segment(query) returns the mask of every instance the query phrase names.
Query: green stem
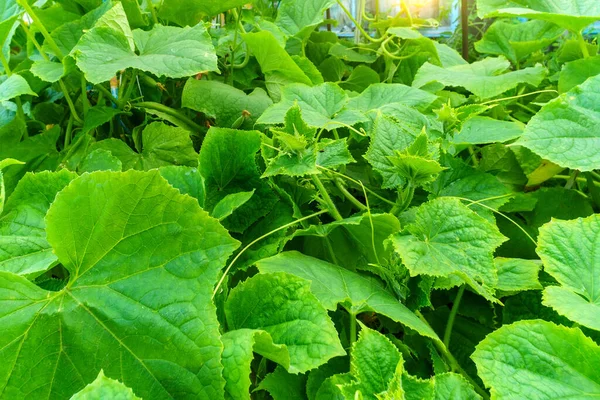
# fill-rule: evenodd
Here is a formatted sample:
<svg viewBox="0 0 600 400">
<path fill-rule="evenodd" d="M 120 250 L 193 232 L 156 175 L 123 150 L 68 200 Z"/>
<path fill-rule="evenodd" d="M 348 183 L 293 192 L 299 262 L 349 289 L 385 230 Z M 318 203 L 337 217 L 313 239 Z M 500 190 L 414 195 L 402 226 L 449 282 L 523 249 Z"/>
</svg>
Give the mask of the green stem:
<svg viewBox="0 0 600 400">
<path fill-rule="evenodd" d="M 73 124 L 74 118 L 72 113 L 69 117 L 69 120 L 67 125 L 66 134 L 65 132 L 64 146 L 65 150 L 70 145 L 72 138 L 72 134 Z"/>
<path fill-rule="evenodd" d="M 128 85 L 120 101 L 120 108 L 124 108 L 123 107 L 129 100 L 130 99 L 134 89 L 137 82 L 137 79 L 138 73 L 135 69 L 132 73 L 131 79 L 128 83 Z"/>
<path fill-rule="evenodd" d="M 445 330 L 444 335 L 443 342 L 446 348 L 449 348 L 450 341 L 455 318 L 457 314 L 460 304 L 463 295 L 465 290 L 466 285 L 462 285 L 459 289 L 453 304 L 448 320 Z"/>
<path fill-rule="evenodd" d="M 450 366 L 452 371 L 460 373 L 474 388 L 477 393 L 485 400 L 490 400 L 489 394 L 463 369 L 455 358 L 439 339 L 437 340 L 433 340 L 434 345 L 446 360 Z M 419 317 L 419 319 L 429 326 L 429 322 L 423 316 L 419 310 L 414 313 Z"/>
<path fill-rule="evenodd" d="M 291 222 L 273 230 L 263 235 L 251 242 L 238 253 L 228 266 L 222 276 L 220 280 L 216 286 L 213 292 L 212 298 L 214 299 L 215 295 L 217 294 L 220 287 L 223 283 L 227 276 L 229 272 L 235 263 L 241 256 L 244 252 L 260 241 L 279 231 L 289 228 L 297 224 L 328 212 L 325 210 L 321 211 L 317 212 L 310 215 Z"/>
<path fill-rule="evenodd" d="M 90 107 L 90 105 L 89 101 L 87 97 L 87 82 L 84 76 L 85 75 L 81 75 L 81 86 L 82 94 L 81 96 L 83 108 L 83 111 L 84 119 Z"/>
<path fill-rule="evenodd" d="M 411 204 L 414 197 L 415 190 L 415 186 L 409 183 L 406 188 L 399 192 L 399 201 L 395 204 L 390 212 L 391 214 L 396 215 L 406 210 Z"/>
<path fill-rule="evenodd" d="M 49 61 L 50 59 L 36 39 L 34 35 L 32 34 L 30 30 L 24 22 L 25 21 L 20 21 L 20 24 L 26 35 L 36 48 L 44 60 Z"/>
<path fill-rule="evenodd" d="M 333 178 L 333 181 L 338 190 L 357 208 L 362 211 L 368 210 L 367 209 L 367 207 L 352 195 L 344 186 L 340 179 L 337 178 Z"/>
<path fill-rule="evenodd" d="M 317 175 L 312 175 L 312 180 L 322 197 L 324 201 L 331 216 L 337 221 L 343 220 L 343 218 L 337 209 L 329 194 L 320 179 Z"/>
<path fill-rule="evenodd" d="M 95 88 L 111 100 L 115 105 L 118 104 L 118 100 L 112 95 L 112 93 L 101 84 L 97 84 L 96 86 L 95 84 Z"/>
<path fill-rule="evenodd" d="M 357 340 L 357 323 L 356 314 L 351 312 L 349 312 L 350 323 L 349 326 L 349 334 L 350 348 L 351 350 L 354 344 Z"/>
<path fill-rule="evenodd" d="M 25 10 L 29 15 L 38 28 L 42 34 L 57 58 L 62 62 L 64 56 L 62 52 L 42 22 L 29 4 L 27 0 L 16 0 Z"/>
<path fill-rule="evenodd" d="M 238 40 L 239 32 L 237 28 L 241 21 L 241 12 L 239 12 L 235 9 L 233 9 L 232 12 L 233 15 L 236 20 L 236 27 L 235 31 L 231 54 L 231 61 L 230 76 L 232 85 L 234 81 L 235 61 L 236 49 Z"/>
<path fill-rule="evenodd" d="M 590 56 L 589 50 L 587 46 L 587 43 L 584 38 L 582 33 L 580 31 L 577 35 L 580 48 L 582 52 L 584 58 L 589 58 Z"/>
<path fill-rule="evenodd" d="M 588 172 L 584 173 L 588 186 L 588 190 L 590 193 L 592 199 L 597 209 L 600 210 L 600 189 L 595 185 L 600 185 L 599 183 L 594 181 L 592 174 Z"/>
<path fill-rule="evenodd" d="M 74 116 L 76 122 L 80 124 L 83 124 L 83 120 L 78 116 L 75 106 L 69 94 L 68 89 L 64 83 L 62 79 L 61 78 L 58 82 L 64 95 L 67 102 L 72 115 Z"/>
<path fill-rule="evenodd" d="M 149 6 L 152 18 L 154 24 L 158 24 L 159 22 L 157 16 L 156 10 L 152 1 L 153 0 L 151 0 L 147 3 L 149 3 Z"/>
<path fill-rule="evenodd" d="M 341 0 L 336 0 L 338 4 L 343 11 L 354 24 L 359 31 L 370 41 L 374 43 L 379 43 L 381 42 L 386 38 L 384 37 L 377 39 L 372 38 L 369 34 L 369 33 L 364 30 L 361 25 L 354 17 L 351 13 L 345 6 L 342 2 Z"/>
<path fill-rule="evenodd" d="M 558 179 L 565 180 L 567 181 L 571 179 L 571 176 L 565 175 L 556 175 L 551 179 Z M 576 180 L 576 181 L 581 182 L 587 182 L 589 181 L 585 178 L 581 177 L 577 177 Z M 600 187 L 600 182 L 593 180 L 592 179 L 593 184 L 598 187 Z M 592 176 L 594 175 L 589 174 Z M 585 173 L 588 174 L 590 173 Z"/>
<path fill-rule="evenodd" d="M 187 117 L 176 110 L 162 104 L 153 102 L 140 102 L 134 104 L 134 107 L 143 108 L 162 112 L 176 118 L 180 120 L 194 130 L 198 132 L 202 132 L 202 127 Z"/>
<path fill-rule="evenodd" d="M 573 170 L 570 175 L 570 176 L 565 185 L 565 189 L 572 189 L 576 181 L 579 174 L 579 171 L 577 170 Z"/>
</svg>

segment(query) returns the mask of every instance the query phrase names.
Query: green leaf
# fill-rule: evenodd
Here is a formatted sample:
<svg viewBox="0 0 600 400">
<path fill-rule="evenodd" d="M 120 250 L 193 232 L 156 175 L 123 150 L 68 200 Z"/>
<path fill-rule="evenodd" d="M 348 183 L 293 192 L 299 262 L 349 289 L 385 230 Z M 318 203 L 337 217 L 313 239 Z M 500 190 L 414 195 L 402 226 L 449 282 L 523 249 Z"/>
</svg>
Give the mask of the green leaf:
<svg viewBox="0 0 600 400">
<path fill-rule="evenodd" d="M 429 152 L 428 145 L 428 139 L 426 133 L 421 133 L 410 146 L 403 151 L 396 151 L 394 155 L 388 157 L 394 167 L 394 172 L 400 177 L 409 182 L 409 184 L 415 187 L 422 186 L 435 180 L 437 175 L 445 169 L 435 160 L 435 154 Z"/>
<path fill-rule="evenodd" d="M 319 166 L 327 168 L 337 168 L 341 166 L 356 162 L 349 151 L 346 138 L 334 140 L 330 139 L 323 139 L 317 143 L 317 158 L 316 162 Z"/>
<path fill-rule="evenodd" d="M 212 211 L 218 202 L 230 194 L 255 190 L 253 197 L 224 221 L 227 228 L 233 231 L 242 232 L 259 219 L 267 214 L 278 200 L 267 183 L 261 180 L 255 158 L 261 144 L 260 132 L 256 131 L 244 131 L 212 127 L 208 132 L 205 138 L 200 152 L 199 163 L 199 169 L 205 180 L 206 192 L 206 209 Z"/>
<path fill-rule="evenodd" d="M 600 74 L 600 56 L 595 56 L 566 63 L 560 73 L 558 87 L 560 93 L 564 93 L 585 82 L 589 78 Z"/>
<path fill-rule="evenodd" d="M 77 178 L 57 196 L 46 217 L 48 240 L 59 260 L 70 274 L 68 286 L 57 292 L 49 292 L 12 273 L 0 272 L 0 312 L 4 333 L 0 340 L 1 356 L 6 362 L 0 369 L 0 381 L 5 395 L 11 398 L 23 398 L 25 393 L 39 397 L 68 397 L 95 379 L 101 368 L 109 376 L 121 381 L 142 398 L 165 398 L 180 397 L 222 398 L 224 383 L 220 361 L 222 348 L 215 308 L 211 301 L 212 291 L 219 272 L 238 244 L 215 219 L 210 218 L 198 205 L 195 199 L 182 195 L 161 178 L 157 171 L 145 172 L 129 171 L 124 173 L 98 172 Z"/>
<path fill-rule="evenodd" d="M 596 214 L 587 218 L 568 221 L 554 220 L 540 228 L 537 251 L 544 264 L 544 270 L 555 278 L 561 286 L 548 286 L 544 291 L 544 305 L 554 308 L 558 313 L 582 325 L 600 331 L 600 260 L 596 255 L 598 246 L 600 246 L 600 215 Z"/>
<path fill-rule="evenodd" d="M 160 17 L 173 22 L 181 26 L 192 26 L 198 24 L 203 17 L 216 15 L 225 11 L 239 7 L 254 1 L 252 0 L 164 0 L 160 6 L 159 13 Z"/>
<path fill-rule="evenodd" d="M 87 80 L 96 84 L 107 81 L 113 77 L 117 71 L 129 68 L 134 68 L 152 73 L 158 76 L 166 76 L 172 78 L 179 78 L 191 76 L 201 72 L 218 70 L 217 59 L 211 40 L 203 24 L 199 24 L 193 27 L 180 28 L 156 25 L 149 31 L 135 30 L 133 34 L 138 53 L 134 52 L 130 47 L 126 36 L 120 31 L 104 26 L 95 27 L 84 35 L 73 50 L 77 65 L 85 74 Z"/>
<path fill-rule="evenodd" d="M 294 61 L 292 58 L 280 44 L 272 33 L 265 31 L 249 33 L 243 36 L 248 47 L 257 60 L 265 77 L 266 85 L 268 91 L 273 101 L 279 101 L 282 96 L 282 92 L 289 85 L 293 83 L 301 83 L 307 85 L 312 85 L 312 81 Z"/>
<path fill-rule="evenodd" d="M 181 194 L 186 194 L 197 199 L 201 207 L 204 207 L 205 195 L 204 181 L 198 169 L 184 166 L 167 166 L 159 168 L 160 175 L 171 184 L 175 188 L 179 190 Z"/>
<path fill-rule="evenodd" d="M 306 375 L 296 375 L 288 373 L 282 368 L 278 366 L 275 371 L 269 374 L 263 379 L 255 390 L 266 390 L 274 400 L 306 400 Z"/>
<path fill-rule="evenodd" d="M 315 175 L 320 173 L 317 167 L 317 150 L 315 146 L 311 146 L 310 148 L 300 150 L 294 153 L 280 153 L 268 163 L 266 170 L 262 176 L 263 178 L 272 176 L 285 175 L 295 177 L 310 175 Z"/>
<path fill-rule="evenodd" d="M 379 110 L 384 113 L 394 111 L 397 104 L 413 107 L 422 108 L 426 108 L 436 100 L 437 96 L 423 90 L 400 84 L 390 84 L 380 83 L 369 86 L 363 93 L 358 96 L 351 98 L 348 103 L 347 108 L 354 109 L 367 113 Z"/>
<path fill-rule="evenodd" d="M 477 204 L 470 205 L 470 208 L 482 216 L 486 215 L 491 218 L 490 212 L 489 208 L 498 209 L 509 201 L 511 192 L 497 177 L 491 174 L 480 171 L 470 166 L 458 158 L 445 157 L 443 164 L 447 169 L 439 175 L 438 179 L 432 184 L 430 189 L 432 196 L 439 197 L 454 196 L 475 201 L 481 201 L 487 208 Z"/>
<path fill-rule="evenodd" d="M 457 277 L 468 284 L 477 292 L 491 301 L 497 301 L 493 296 L 493 290 L 497 283 L 497 273 L 493 260 L 493 251 L 506 240 L 496 227 L 453 198 L 440 198 L 421 205 L 416 212 L 416 220 L 405 228 L 410 235 L 394 235 L 391 240 L 394 247 L 413 276 L 421 274 L 442 277 Z"/>
<path fill-rule="evenodd" d="M 342 391 L 351 398 L 355 398 L 354 393 L 358 391 L 362 394 L 362 398 L 375 400 L 377 394 L 387 391 L 388 388 L 398 371 L 401 377 L 402 371 L 403 359 L 400 353 L 393 343 L 383 335 L 376 331 L 363 326 L 360 333 L 358 341 L 353 345 L 351 355 L 351 367 L 350 372 L 355 380 L 351 384 L 342 387 Z"/>
<path fill-rule="evenodd" d="M 6 61 L 10 63 L 11 50 L 11 46 L 12 39 L 19 24 L 17 21 L 18 18 L 17 15 L 7 15 L 6 18 L 1 19 L 0 26 L 0 42 L 2 45 L 0 50 Z M 4 8 L 7 8 L 12 1 L 4 1 Z M 7 72 L 4 67 L 4 65 L 0 65 L 0 71 Z M 16 4 L 13 6 L 20 8 Z"/>
<path fill-rule="evenodd" d="M 475 43 L 475 49 L 480 53 L 498 55 L 503 55 L 515 64 L 534 53 L 552 44 L 558 37 L 564 33 L 564 29 L 554 24 L 545 21 L 535 20 L 523 22 L 518 20 L 514 22 L 502 20 L 497 20 L 487 29 L 481 40 Z"/>
<path fill-rule="evenodd" d="M 398 175 L 392 162 L 388 157 L 393 156 L 396 151 L 400 151 L 406 149 L 417 137 L 425 125 L 420 113 L 413 109 L 408 119 L 404 119 L 402 123 L 390 117 L 381 114 L 376 120 L 371 135 L 371 144 L 365 156 L 365 158 L 383 178 L 382 188 L 393 188 L 405 185 L 405 179 Z"/>
<path fill-rule="evenodd" d="M 372 85 L 379 84 L 380 80 L 379 74 L 374 70 L 364 65 L 360 65 L 354 69 L 348 78 L 339 84 L 341 88 L 347 90 L 356 92 L 361 93 Z"/>
<path fill-rule="evenodd" d="M 221 337 L 224 347 L 222 359 L 224 369 L 223 373 L 225 380 L 225 391 L 228 396 L 233 399 L 238 400 L 250 399 L 249 391 L 251 383 L 250 377 L 251 369 L 251 363 L 253 359 L 253 351 L 287 368 L 290 362 L 289 354 L 285 345 L 278 345 L 273 343 L 273 340 L 267 331 L 247 329 L 238 329 L 226 333 Z"/>
<path fill-rule="evenodd" d="M 316 225 L 294 232 L 294 237 L 305 237 L 304 252 L 309 255 L 332 262 L 350 270 L 360 269 L 369 264 L 385 264 L 392 256 L 392 250 L 385 244 L 385 240 L 391 235 L 400 231 L 400 225 L 398 219 L 390 214 L 363 214 L 322 225 Z M 330 247 L 331 243 L 335 243 L 332 250 Z"/>
<path fill-rule="evenodd" d="M 220 221 L 224 220 L 226 218 L 232 214 L 235 210 L 242 206 L 250 200 L 254 194 L 254 190 L 247 192 L 243 192 L 231 194 L 226 196 L 216 204 L 212 212 L 212 216 Z"/>
<path fill-rule="evenodd" d="M 0 161 L 0 215 L 3 213 L 5 201 L 6 191 L 5 192 L 4 178 L 2 173 L 2 169 L 12 165 L 23 165 L 24 163 L 20 161 L 10 158 L 8 158 Z"/>
<path fill-rule="evenodd" d="M 495 399 L 534 399 L 546 400 L 562 398 L 590 399 L 600 395 L 600 347 L 577 328 L 570 328 L 539 320 L 519 322 L 504 326 L 489 335 L 478 346 L 472 357 L 477 365 L 479 375 L 487 387 L 491 387 Z"/>
<path fill-rule="evenodd" d="M 558 0 L 554 1 L 536 0 L 477 0 L 477 8 L 479 16 L 489 18 L 498 17 L 502 16 L 507 17 L 522 16 L 531 19 L 537 19 L 551 22 L 561 26 L 572 31 L 577 32 L 600 19 L 600 4 L 594 0 Z"/>
<path fill-rule="evenodd" d="M 443 68 L 426 62 L 419 70 L 413 82 L 413 86 L 419 88 L 433 82 L 438 82 L 446 86 L 463 87 L 477 96 L 481 99 L 485 99 L 497 96 L 513 88 L 522 83 L 527 83 L 536 87 L 541 83 L 546 74 L 546 70 L 541 65 L 504 73 L 510 68 L 510 63 L 503 57 L 488 58 L 469 64 Z"/>
<path fill-rule="evenodd" d="M 543 158 L 566 168 L 578 169 L 582 171 L 590 171 L 596 168 L 600 162 L 600 153 L 596 150 L 600 145 L 600 133 L 596 128 L 600 122 L 600 75 L 589 79 L 584 83 L 545 105 L 529 122 L 522 137 L 517 143 L 531 150 Z"/>
<path fill-rule="evenodd" d="M 470 383 L 461 375 L 454 373 L 437 374 L 433 379 L 434 383 L 434 400 L 480 400 L 481 396 L 476 393 Z"/>
<path fill-rule="evenodd" d="M 87 133 L 96 128 L 101 126 L 106 123 L 110 122 L 112 120 L 118 115 L 123 114 L 123 112 L 117 108 L 108 107 L 104 106 L 92 106 L 88 111 L 85 118 L 84 124 L 82 128 L 82 133 Z"/>
<path fill-rule="evenodd" d="M 82 161 L 78 168 L 78 172 L 80 173 L 100 171 L 122 171 L 122 162 L 109 151 L 101 149 L 97 149 L 89 153 Z"/>
<path fill-rule="evenodd" d="M 270 258 L 261 260 L 256 264 L 261 273 L 272 273 L 285 272 L 307 280 L 311 282 L 310 289 L 323 306 L 329 310 L 336 310 L 338 304 L 343 304 L 356 314 L 364 312 L 375 312 L 388 317 L 397 322 L 401 323 L 423 335 L 437 341 L 440 340 L 432 329 L 385 289 L 381 282 L 374 278 L 361 275 L 338 266 L 295 252 L 284 252 Z"/>
<path fill-rule="evenodd" d="M 347 62 L 353 62 L 371 64 L 375 62 L 379 57 L 379 56 L 376 52 L 368 51 L 362 53 L 348 46 L 343 43 L 334 43 L 329 50 L 329 55 Z"/>
<path fill-rule="evenodd" d="M 126 38 L 131 51 L 135 51 L 135 46 L 133 34 L 129 25 L 125 11 L 121 2 L 117 2 L 114 6 L 99 18 L 94 27 L 106 27 L 123 34 Z"/>
<path fill-rule="evenodd" d="M 521 124 L 516 122 L 497 120 L 489 117 L 475 116 L 464 123 L 461 130 L 452 140 L 455 144 L 484 144 L 500 142 L 501 143 L 513 140 L 519 138 L 523 133 L 525 127 Z"/>
<path fill-rule="evenodd" d="M 119 381 L 111 379 L 105 376 L 103 370 L 101 370 L 97 377 L 93 382 L 89 384 L 83 389 L 72 396 L 70 400 L 99 400 L 103 399 L 128 400 L 142 400 L 134 394 L 132 390 Z"/>
<path fill-rule="evenodd" d="M 541 266 L 539 262 L 532 260 L 505 258 L 497 258 L 494 260 L 498 273 L 498 278 L 497 289 L 506 292 L 513 292 L 529 290 L 541 290 L 542 286 L 539 281 L 538 274 Z"/>
<path fill-rule="evenodd" d="M 280 124 L 284 123 L 285 116 L 288 111 L 297 104 L 301 110 L 303 119 L 310 127 L 332 130 L 347 125 L 353 125 L 366 119 L 361 113 L 346 108 L 349 99 L 347 95 L 340 87 L 335 84 L 329 82 L 318 86 L 312 87 L 301 84 L 295 84 L 287 86 L 283 89 L 281 101 L 268 108 L 258 120 L 256 124 Z"/>
<path fill-rule="evenodd" d="M 69 184 L 78 175 L 64 170 L 59 172 L 42 172 L 35 174 L 27 173 L 19 182 L 13 193 L 8 199 L 4 212 L 0 221 L 0 271 L 6 271 L 28 277 L 34 277 L 56 264 L 57 259 L 46 239 L 46 225 L 45 220 L 46 214 L 57 193 Z"/>
<path fill-rule="evenodd" d="M 108 150 L 116 157 L 121 160 L 124 170 L 132 169 L 143 170 L 147 170 L 170 165 L 177 165 L 196 166 L 198 156 L 194 149 L 188 131 L 182 128 L 169 126 L 160 122 L 154 122 L 144 128 L 142 135 L 142 149 L 141 153 L 136 153 L 122 141 L 117 139 L 109 139 L 97 142 L 90 147 L 90 152 L 99 149 Z"/>
<path fill-rule="evenodd" d="M 202 113 L 216 120 L 216 125 L 220 127 L 228 128 L 233 126 L 234 122 L 244 115 L 248 115 L 240 128 L 247 129 L 251 129 L 260 115 L 273 103 L 264 90 L 258 88 L 248 95 L 242 91 L 232 86 L 216 81 L 197 80 L 190 77 L 185 86 L 182 95 L 182 106 Z"/>
<path fill-rule="evenodd" d="M 63 63 L 49 60 L 36 60 L 32 65 L 30 69 L 31 73 L 46 82 L 54 83 L 56 82 L 74 70 L 75 66 L 74 60 L 70 57 L 65 57 Z"/>
<path fill-rule="evenodd" d="M 288 371 L 292 373 L 302 373 L 323 364 L 331 358 L 346 354 L 339 341 L 337 332 L 325 309 L 311 292 L 309 282 L 291 275 L 282 273 L 260 274 L 247 280 L 232 290 L 225 306 L 227 321 L 231 329 L 259 329 L 268 332 L 273 339 L 273 343 L 285 345 L 289 352 L 290 364 Z"/>
<path fill-rule="evenodd" d="M 19 96 L 23 95 L 27 95 L 38 96 L 30 87 L 26 80 L 21 76 L 17 74 L 14 74 L 8 77 L 3 77 L 0 84 L 0 102 L 7 101 Z"/>
<path fill-rule="evenodd" d="M 299 36 L 304 38 L 308 36 L 315 26 L 322 22 L 326 10 L 335 4 L 335 0 L 307 0 L 300 2 L 293 0 L 282 0 L 279 5 L 277 15 L 276 23 L 287 36 Z"/>
</svg>

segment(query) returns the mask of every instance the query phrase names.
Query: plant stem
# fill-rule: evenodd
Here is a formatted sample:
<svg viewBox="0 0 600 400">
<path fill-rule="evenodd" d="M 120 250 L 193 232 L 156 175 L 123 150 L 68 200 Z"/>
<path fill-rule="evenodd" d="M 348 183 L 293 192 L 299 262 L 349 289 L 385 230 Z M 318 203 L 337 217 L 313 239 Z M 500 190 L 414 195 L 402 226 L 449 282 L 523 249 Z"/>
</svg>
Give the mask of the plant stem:
<svg viewBox="0 0 600 400">
<path fill-rule="evenodd" d="M 374 43 L 378 43 L 384 40 L 384 37 L 377 39 L 372 38 L 369 34 L 369 33 L 364 30 L 361 25 L 354 17 L 350 11 L 344 5 L 341 0 L 336 0 L 338 4 L 343 11 L 354 24 L 357 29 L 370 41 Z"/>
<path fill-rule="evenodd" d="M 591 173 L 587 172 L 584 174 L 588 185 L 588 190 L 590 193 L 592 199 L 597 209 L 600 209 L 600 189 L 595 185 L 599 184 L 593 180 L 593 177 Z"/>
<path fill-rule="evenodd" d="M 118 104 L 118 100 L 114 97 L 110 91 L 100 84 L 96 84 L 98 85 L 95 85 L 95 88 L 110 99 L 115 105 Z"/>
<path fill-rule="evenodd" d="M 87 82 L 84 76 L 85 75 L 81 75 L 81 86 L 82 94 L 81 96 L 83 108 L 83 113 L 84 119 L 90 107 L 90 105 L 89 101 L 87 97 Z"/>
<path fill-rule="evenodd" d="M 239 32 L 237 28 L 241 21 L 241 12 L 237 13 L 239 12 L 235 9 L 232 9 L 232 13 L 234 17 L 236 20 L 236 26 L 232 48 L 231 55 L 231 64 L 230 73 L 231 83 L 233 84 L 234 80 L 235 62 L 236 49 L 238 40 Z"/>
<path fill-rule="evenodd" d="M 58 82 L 64 95 L 72 115 L 74 116 L 76 122 L 80 124 L 83 124 L 83 120 L 78 116 L 75 106 L 69 94 L 68 89 L 62 80 L 61 78 Z"/>
<path fill-rule="evenodd" d="M 414 197 L 415 187 L 414 185 L 409 183 L 405 189 L 399 192 L 399 198 L 397 203 L 393 207 L 390 212 L 391 214 L 396 215 L 406 210 L 410 205 Z"/>
<path fill-rule="evenodd" d="M 74 117 L 73 114 L 70 114 L 68 123 L 65 135 L 64 143 L 64 147 L 65 149 L 70 145 L 72 137 L 72 133 Z"/>
<path fill-rule="evenodd" d="M 576 181 L 579 174 L 579 171 L 577 170 L 573 170 L 571 173 L 567 182 L 565 185 L 565 189 L 572 189 Z"/>
<path fill-rule="evenodd" d="M 474 388 L 477 393 L 485 400 L 490 400 L 489 394 L 462 368 L 458 362 L 446 347 L 443 343 L 438 340 L 433 340 L 434 345 L 450 365 L 452 371 L 460 373 Z M 429 322 L 423 316 L 419 310 L 414 313 L 419 317 L 419 319 L 429 326 Z"/>
<path fill-rule="evenodd" d="M 450 341 L 455 318 L 457 314 L 460 304 L 463 295 L 465 290 L 466 285 L 462 285 L 458 291 L 451 310 L 447 323 L 444 334 L 443 342 L 446 348 L 449 348 Z"/>
<path fill-rule="evenodd" d="M 584 38 L 582 33 L 580 32 L 577 34 L 578 38 L 579 45 L 583 55 L 583 58 L 589 58 L 590 56 L 589 50 L 587 46 L 587 43 Z"/>
<path fill-rule="evenodd" d="M 202 132 L 202 127 L 187 117 L 176 110 L 162 104 L 153 102 L 141 102 L 134 104 L 134 107 L 148 109 L 157 111 L 162 112 L 176 118 L 180 120 L 194 130 L 198 132 Z"/>
<path fill-rule="evenodd" d="M 49 61 L 50 59 L 36 39 L 35 37 L 27 26 L 23 21 L 20 21 L 20 24 L 26 35 L 30 40 L 36 48 L 44 60 Z"/>
<path fill-rule="evenodd" d="M 351 312 L 349 312 L 350 323 L 349 326 L 349 334 L 350 348 L 351 350 L 354 344 L 357 340 L 357 323 L 356 314 Z"/>
<path fill-rule="evenodd" d="M 57 58 L 62 62 L 64 56 L 62 52 L 42 22 L 36 14 L 33 9 L 29 4 L 27 0 L 17 0 L 18 4 L 22 6 L 32 19 L 42 34 Z"/>
<path fill-rule="evenodd" d="M 317 175 L 312 175 L 312 180 L 324 200 L 327 207 L 328 211 L 333 218 L 337 221 L 343 220 L 343 218 L 337 209 L 329 194 L 320 179 Z"/>
<path fill-rule="evenodd" d="M 216 286 L 213 292 L 212 298 L 214 298 L 229 272 L 235 263 L 241 256 L 243 253 L 255 244 L 260 241 L 279 231 L 286 229 L 304 221 L 308 220 L 328 212 L 327 210 L 321 210 L 321 211 L 314 213 L 310 215 L 291 222 L 273 230 L 261 236 L 250 243 L 240 251 L 227 267 L 222 276 L 220 280 Z"/>
<path fill-rule="evenodd" d="M 333 181 L 338 190 L 356 207 L 360 210 L 363 211 L 367 210 L 367 207 L 357 199 L 345 188 L 343 184 L 339 178 L 333 178 Z"/>
<path fill-rule="evenodd" d="M 137 82 L 138 71 L 134 70 L 133 69 L 131 79 L 128 83 L 128 85 L 120 101 L 120 108 L 124 108 L 123 107 L 129 100 Z"/>
</svg>

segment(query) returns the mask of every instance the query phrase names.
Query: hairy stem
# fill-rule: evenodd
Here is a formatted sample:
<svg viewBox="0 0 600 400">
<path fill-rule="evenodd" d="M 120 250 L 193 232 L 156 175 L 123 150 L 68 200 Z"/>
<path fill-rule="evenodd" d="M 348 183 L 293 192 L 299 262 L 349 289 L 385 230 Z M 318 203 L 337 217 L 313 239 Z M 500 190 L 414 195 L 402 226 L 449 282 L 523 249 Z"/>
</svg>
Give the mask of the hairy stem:
<svg viewBox="0 0 600 400">
<path fill-rule="evenodd" d="M 198 133 L 202 131 L 202 127 L 190 119 L 186 116 L 176 110 L 162 104 L 153 102 L 140 102 L 134 104 L 134 107 L 148 109 L 157 111 L 162 112 L 166 114 L 176 118 L 180 120 L 191 128 Z"/>
</svg>

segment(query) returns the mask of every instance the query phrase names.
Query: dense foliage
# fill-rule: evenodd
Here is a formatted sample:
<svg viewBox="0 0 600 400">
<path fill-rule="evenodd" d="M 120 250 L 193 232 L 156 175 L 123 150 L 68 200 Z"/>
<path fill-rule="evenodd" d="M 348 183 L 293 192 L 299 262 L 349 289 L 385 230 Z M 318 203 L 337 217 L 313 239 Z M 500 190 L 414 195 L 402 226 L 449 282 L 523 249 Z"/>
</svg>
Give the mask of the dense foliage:
<svg viewBox="0 0 600 400">
<path fill-rule="evenodd" d="M 325 13 L 337 0 L 120 0 L 1 0 L 0 170 L 0 399 L 310 399 L 584 399 L 600 397 L 600 214 L 600 128 L 600 56 L 597 42 L 584 30 L 600 17 L 598 0 L 477 0 L 478 12 L 487 29 L 475 46 L 478 60 L 467 64 L 451 46 L 422 36 L 417 29 L 434 23 L 409 13 L 365 15 L 353 42 L 326 30 Z"/>
</svg>

